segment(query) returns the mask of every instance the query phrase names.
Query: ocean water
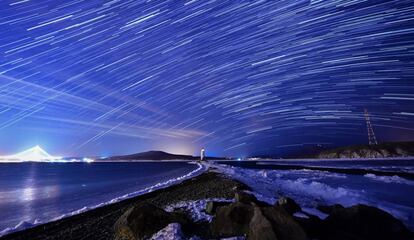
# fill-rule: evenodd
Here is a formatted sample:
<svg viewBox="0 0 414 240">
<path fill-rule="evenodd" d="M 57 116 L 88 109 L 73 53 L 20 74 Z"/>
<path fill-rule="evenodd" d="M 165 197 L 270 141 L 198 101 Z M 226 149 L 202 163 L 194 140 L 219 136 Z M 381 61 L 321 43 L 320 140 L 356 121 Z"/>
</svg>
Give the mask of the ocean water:
<svg viewBox="0 0 414 240">
<path fill-rule="evenodd" d="M 66 216 L 74 214 L 112 202 L 151 191 L 157 188 L 170 185 L 187 177 L 198 174 L 202 169 L 201 165 L 184 162 L 120 162 L 116 163 L 10 163 L 0 164 L 0 235 L 29 227 L 33 225 L 46 222 Z"/>
<path fill-rule="evenodd" d="M 242 162 L 220 162 L 221 170 L 252 187 L 258 198 L 273 204 L 279 196 L 284 195 L 294 198 L 307 212 L 323 217 L 327 216 L 316 210 L 317 205 L 326 205 L 338 203 L 348 207 L 357 204 L 364 204 L 377 207 L 391 214 L 405 223 L 410 229 L 414 231 L 414 181 L 410 174 L 414 172 L 414 159 L 405 160 L 309 160 L 285 160 Z M 353 174 L 344 172 L 326 171 L 307 169 L 308 166 L 330 169 L 354 169 L 371 170 L 367 173 Z M 278 165 L 303 166 L 303 168 L 285 169 L 278 169 Z M 392 172 L 396 175 L 383 175 L 380 171 Z M 399 173 L 403 173 L 410 178 L 398 176 Z"/>
</svg>

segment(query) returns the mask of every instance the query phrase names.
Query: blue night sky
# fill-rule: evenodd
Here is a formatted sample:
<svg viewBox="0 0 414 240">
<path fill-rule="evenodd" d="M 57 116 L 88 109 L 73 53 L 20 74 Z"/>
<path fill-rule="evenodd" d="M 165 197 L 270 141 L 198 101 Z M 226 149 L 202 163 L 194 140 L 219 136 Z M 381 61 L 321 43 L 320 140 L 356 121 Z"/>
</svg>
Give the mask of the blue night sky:
<svg viewBox="0 0 414 240">
<path fill-rule="evenodd" d="M 178 153 L 196 153 L 205 146 L 209 155 L 293 154 L 318 144 L 328 147 L 367 143 L 367 133 L 363 113 L 365 107 L 370 113 L 374 130 L 380 142 L 414 140 L 414 2 L 402 0 L 390 1 L 293 0 L 271 1 L 226 1 L 220 0 L 202 1 L 72 0 L 0 0 L 0 154 L 11 154 L 39 144 L 53 155 L 100 155 L 123 154 L 155 149 Z"/>
</svg>

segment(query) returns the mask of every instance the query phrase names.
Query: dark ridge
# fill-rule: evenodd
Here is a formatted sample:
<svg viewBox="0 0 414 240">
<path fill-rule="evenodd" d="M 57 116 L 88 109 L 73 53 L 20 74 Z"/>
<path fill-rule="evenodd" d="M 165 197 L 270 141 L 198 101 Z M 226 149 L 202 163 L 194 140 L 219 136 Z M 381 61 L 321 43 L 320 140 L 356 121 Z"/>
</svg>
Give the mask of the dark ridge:
<svg viewBox="0 0 414 240">
<path fill-rule="evenodd" d="M 391 142 L 381 143 L 377 145 L 357 145 L 342 147 L 330 150 L 320 152 L 320 153 L 315 155 L 314 158 L 382 158 L 403 157 L 407 157 L 414 156 L 414 141 L 409 142 Z"/>
<path fill-rule="evenodd" d="M 198 156 L 183 155 L 177 154 L 173 154 L 161 151 L 146 151 L 148 152 L 143 152 L 134 154 L 109 157 L 103 160 L 178 160 L 176 159 L 185 160 L 198 160 L 201 158 Z M 212 157 L 207 157 L 204 159 L 209 160 L 215 160 L 222 159 L 224 158 Z"/>
</svg>

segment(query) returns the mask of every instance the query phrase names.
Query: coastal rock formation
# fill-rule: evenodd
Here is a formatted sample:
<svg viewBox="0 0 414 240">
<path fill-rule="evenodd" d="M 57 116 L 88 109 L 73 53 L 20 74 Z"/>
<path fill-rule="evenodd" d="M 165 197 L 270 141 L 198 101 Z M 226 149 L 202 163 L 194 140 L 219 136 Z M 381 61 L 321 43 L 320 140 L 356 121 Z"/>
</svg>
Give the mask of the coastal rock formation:
<svg viewBox="0 0 414 240">
<path fill-rule="evenodd" d="M 292 199 L 287 197 L 280 197 L 273 206 L 259 200 L 252 194 L 239 190 L 234 193 L 234 202 L 218 202 L 212 201 L 207 203 L 205 212 L 213 216 L 210 222 L 203 220 L 190 220 L 185 211 L 174 210 L 174 212 L 169 212 L 148 203 L 143 203 L 131 208 L 120 217 L 115 225 L 115 239 L 120 240 L 159 239 L 171 238 L 176 239 L 214 239 L 231 238 L 255 240 L 306 240 L 310 239 L 329 240 L 390 240 L 412 240 L 414 235 L 398 220 L 389 214 L 377 208 L 364 205 L 357 205 L 346 208 L 338 204 L 327 206 L 320 206 L 316 208 L 329 215 L 324 220 L 302 211 L 300 206 Z"/>
<path fill-rule="evenodd" d="M 253 240 L 272 240 L 277 239 L 276 234 L 273 229 L 272 224 L 263 214 L 261 209 L 258 207 L 254 207 L 254 213 L 249 225 L 249 231 L 248 233 L 249 239 Z"/>
<path fill-rule="evenodd" d="M 276 206 L 280 206 L 281 207 L 287 212 L 290 214 L 293 214 L 297 212 L 301 211 L 301 207 L 292 199 L 287 197 L 280 197 L 276 203 Z"/>
<path fill-rule="evenodd" d="M 254 212 L 251 205 L 239 202 L 236 202 L 226 206 L 218 208 L 216 213 L 211 224 L 211 232 L 213 236 L 218 237 L 228 237 L 245 235 L 249 230 L 249 224 Z"/>
<path fill-rule="evenodd" d="M 330 158 L 328 159 L 337 158 L 378 158 L 401 157 L 405 157 L 414 156 L 414 142 L 394 142 L 392 143 L 384 143 L 376 145 L 369 145 L 351 146 L 345 147 L 324 151 L 316 155 L 316 158 Z"/>
<path fill-rule="evenodd" d="M 149 203 L 144 203 L 131 208 L 122 215 L 115 224 L 114 228 L 115 232 L 115 239 L 120 240 L 135 240 L 148 238 L 162 229 L 171 223 L 188 224 L 188 219 L 184 215 L 177 213 L 170 213 Z"/>
<path fill-rule="evenodd" d="M 339 204 L 335 204 L 333 205 L 328 206 L 322 205 L 318 206 L 317 209 L 322 212 L 329 215 L 330 213 L 331 215 L 331 212 L 335 210 L 341 209 L 345 208 L 341 205 Z"/>
<path fill-rule="evenodd" d="M 348 208 L 339 208 L 337 207 L 333 208 L 329 216 L 324 221 L 324 225 L 326 229 L 329 229 L 331 235 L 336 239 L 350 239 L 383 240 L 389 239 L 398 240 L 410 239 L 410 232 L 401 222 L 386 212 L 374 207 L 359 204 Z"/>
<path fill-rule="evenodd" d="M 208 201 L 206 207 L 205 212 L 210 215 L 214 215 L 216 212 L 216 210 L 220 207 L 229 205 L 229 203 L 227 202 L 210 201 Z"/>
<path fill-rule="evenodd" d="M 333 239 L 340 240 L 387 240 L 391 239 L 400 240 L 407 240 L 414 239 L 412 234 L 400 221 L 384 211 L 377 208 L 360 204 L 346 208 L 338 204 L 330 206 L 319 206 L 318 209 L 323 212 L 329 214 L 329 215 L 326 219 L 322 220 L 315 216 L 309 215 L 309 218 L 295 218 L 305 230 L 310 238 L 312 238 L 323 240 L 329 240 Z"/>
<path fill-rule="evenodd" d="M 266 239 L 289 240 L 303 240 L 307 239 L 305 232 L 289 213 L 285 211 L 283 207 L 279 206 L 274 207 L 268 204 L 258 201 L 253 195 L 243 192 L 239 192 L 235 194 L 236 202 L 225 206 L 219 207 L 211 223 L 211 232 L 213 237 L 226 237 L 246 235 L 248 239 Z"/>
</svg>

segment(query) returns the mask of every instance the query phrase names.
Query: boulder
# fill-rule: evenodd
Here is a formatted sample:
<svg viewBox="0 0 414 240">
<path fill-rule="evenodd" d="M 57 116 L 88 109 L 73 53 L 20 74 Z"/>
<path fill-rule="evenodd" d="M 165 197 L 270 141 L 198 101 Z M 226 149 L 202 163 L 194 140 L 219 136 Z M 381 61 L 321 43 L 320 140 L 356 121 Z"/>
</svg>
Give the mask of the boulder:
<svg viewBox="0 0 414 240">
<path fill-rule="evenodd" d="M 328 232 L 329 236 L 324 239 L 353 239 L 376 240 L 387 240 L 391 239 L 396 240 L 405 240 L 412 239 L 411 233 L 409 231 L 400 221 L 389 214 L 388 213 L 377 208 L 360 204 L 346 208 L 333 208 L 329 216 L 324 221 L 324 227 Z"/>
<path fill-rule="evenodd" d="M 248 239 L 251 240 L 277 240 L 276 234 L 273 229 L 272 226 L 271 222 L 264 216 L 260 208 L 258 207 L 254 207 L 254 213 L 249 225 Z"/>
<path fill-rule="evenodd" d="M 238 202 L 248 204 L 254 203 L 258 202 L 257 198 L 252 194 L 242 191 L 237 191 L 235 194 L 235 198 L 236 202 Z"/>
<path fill-rule="evenodd" d="M 318 217 L 313 215 L 307 214 L 306 213 L 307 218 L 299 217 L 294 216 L 295 221 L 303 228 L 306 233 L 307 236 L 311 239 L 319 239 L 319 237 L 324 234 L 322 233 L 325 231 L 322 220 Z"/>
<path fill-rule="evenodd" d="M 239 191 L 235 193 L 235 198 L 236 202 L 240 202 L 242 203 L 264 207 L 271 206 L 265 202 L 261 201 L 260 201 L 252 194 L 243 191 Z"/>
<path fill-rule="evenodd" d="M 262 213 L 271 223 L 278 240 L 306 240 L 307 236 L 305 232 L 302 228 L 294 219 L 294 218 L 281 207 L 277 206 L 275 207 L 266 207 L 262 208 Z"/>
<path fill-rule="evenodd" d="M 253 206 L 251 205 L 240 202 L 236 202 L 229 205 L 218 208 L 215 215 L 212 220 L 210 227 L 211 232 L 212 236 L 217 237 L 223 237 L 242 236 L 248 233 L 249 229 L 249 225 L 250 221 L 253 216 Z"/>
<path fill-rule="evenodd" d="M 324 205 L 321 205 L 317 206 L 317 209 L 323 213 L 327 214 L 329 215 L 333 210 L 337 209 L 341 209 L 345 208 L 341 205 L 339 204 L 335 204 L 333 205 L 328 206 Z"/>
<path fill-rule="evenodd" d="M 290 214 L 293 214 L 297 212 L 301 211 L 301 207 L 292 199 L 287 197 L 280 197 L 277 202 L 276 205 L 282 207 L 287 212 Z"/>
<path fill-rule="evenodd" d="M 180 214 L 169 213 L 164 210 L 153 205 L 148 203 L 143 203 L 131 208 L 124 213 L 117 221 L 114 226 L 115 235 L 115 239 L 120 240 L 135 240 L 148 238 L 165 227 L 170 223 L 177 222 L 177 223 L 188 224 L 188 220 L 184 216 Z"/>
<path fill-rule="evenodd" d="M 217 209 L 218 208 L 224 206 L 226 206 L 230 204 L 229 202 L 221 202 L 213 201 L 209 201 L 208 203 L 207 201 L 205 212 L 210 215 L 214 215 Z"/>
</svg>

